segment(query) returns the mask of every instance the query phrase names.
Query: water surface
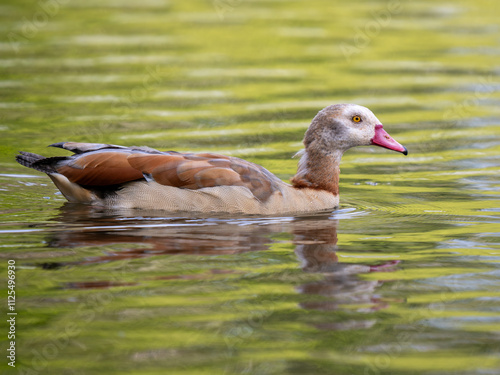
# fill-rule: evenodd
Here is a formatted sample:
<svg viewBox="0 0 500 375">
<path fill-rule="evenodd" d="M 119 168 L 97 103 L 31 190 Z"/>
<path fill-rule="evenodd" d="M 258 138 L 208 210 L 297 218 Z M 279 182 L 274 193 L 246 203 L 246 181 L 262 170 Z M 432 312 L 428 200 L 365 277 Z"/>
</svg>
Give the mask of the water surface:
<svg viewBox="0 0 500 375">
<path fill-rule="evenodd" d="M 5 373 L 79 374 L 497 374 L 500 367 L 500 242 L 499 238 L 500 110 L 498 6 L 491 1 L 419 2 L 356 1 L 347 3 L 321 1 L 106 1 L 62 2 L 43 17 L 41 4 L 33 1 L 7 1 L 1 6 L 0 79 L 0 238 L 2 275 L 6 275 L 8 258 L 16 260 L 17 362 L 14 370 L 2 361 Z M 301 148 L 301 138 L 312 117 L 325 105 L 351 101 L 371 108 L 391 135 L 410 150 L 407 157 L 382 149 L 360 148 L 346 152 L 342 164 L 340 210 L 306 217 L 204 217 L 153 212 L 107 210 L 66 203 L 47 177 L 17 165 L 13 158 L 18 149 L 54 156 L 65 152 L 46 145 L 65 140 L 151 146 L 162 150 L 211 151 L 238 156 L 259 163 L 286 181 L 294 174 L 297 160 L 290 157 Z"/>
</svg>

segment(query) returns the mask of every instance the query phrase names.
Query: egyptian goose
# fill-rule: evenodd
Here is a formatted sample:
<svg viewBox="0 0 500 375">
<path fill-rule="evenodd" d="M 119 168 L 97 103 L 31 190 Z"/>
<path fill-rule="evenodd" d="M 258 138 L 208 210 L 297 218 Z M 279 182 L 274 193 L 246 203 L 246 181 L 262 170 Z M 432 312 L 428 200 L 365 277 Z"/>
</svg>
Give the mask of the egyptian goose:
<svg viewBox="0 0 500 375">
<path fill-rule="evenodd" d="M 276 214 L 313 212 L 336 209 L 339 203 L 339 166 L 343 153 L 350 147 L 376 145 L 406 154 L 407 150 L 384 131 L 380 122 L 368 108 L 352 104 L 339 104 L 326 107 L 315 116 L 304 137 L 305 149 L 299 152 L 301 156 L 296 174 L 291 180 L 291 184 L 287 184 L 261 166 L 238 158 L 210 153 L 181 153 L 172 151 L 164 152 L 146 147 L 128 147 L 106 144 L 67 142 L 57 143 L 50 145 L 72 151 L 75 155 L 64 157 L 47 157 L 22 151 L 15 159 L 21 164 L 45 173 L 49 176 L 68 201 L 118 208 L 159 209 L 171 212 L 230 213 L 271 215 Z"/>
</svg>

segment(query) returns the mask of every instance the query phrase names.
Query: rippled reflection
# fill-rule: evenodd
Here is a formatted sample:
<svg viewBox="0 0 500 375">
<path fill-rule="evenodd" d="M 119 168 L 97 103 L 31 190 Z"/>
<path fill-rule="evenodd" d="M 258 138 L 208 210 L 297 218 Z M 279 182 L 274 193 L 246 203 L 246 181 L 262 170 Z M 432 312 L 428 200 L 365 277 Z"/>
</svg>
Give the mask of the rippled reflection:
<svg viewBox="0 0 500 375">
<path fill-rule="evenodd" d="M 373 265 L 340 262 L 337 253 L 337 230 L 338 220 L 305 220 L 298 223 L 293 228 L 295 248 L 295 252 L 301 264 L 302 269 L 306 272 L 320 273 L 325 276 L 321 281 L 305 284 L 297 288 L 301 293 L 321 295 L 327 297 L 327 301 L 303 303 L 302 307 L 311 309 L 328 310 L 336 310 L 341 309 L 347 305 L 360 305 L 361 307 L 353 309 L 360 312 L 377 310 L 387 307 L 387 303 L 379 300 L 376 294 L 376 289 L 383 282 L 374 280 L 369 281 L 361 279 L 357 275 L 372 272 L 389 272 L 400 262 L 396 260 L 386 262 L 381 264 Z M 337 324 L 331 326 L 322 324 L 322 328 L 341 329 L 353 328 L 350 321 L 347 327 Z M 358 322 L 355 327 L 362 328 L 363 322 Z M 371 321 L 370 326 L 376 321 Z"/>
<path fill-rule="evenodd" d="M 442 375 L 497 374 L 500 367 L 499 343 L 500 289 L 499 193 L 500 117 L 498 74 L 498 11 L 490 0 L 408 2 L 387 0 L 338 2 L 325 1 L 150 0 L 24 1 L 6 0 L 0 5 L 2 21 L 0 100 L 0 256 L 16 260 L 19 315 L 19 372 L 46 374 L 237 374 Z M 295 173 L 297 160 L 290 157 L 300 149 L 304 130 L 320 108 L 339 102 L 357 103 L 371 108 L 391 134 L 410 150 L 407 158 L 369 147 L 351 150 L 343 156 L 340 185 L 342 210 L 328 215 L 296 218 L 166 217 L 154 213 L 116 212 L 66 205 L 46 176 L 28 171 L 12 159 L 19 149 L 46 155 L 46 145 L 65 140 L 149 146 L 157 149 L 230 154 L 258 163 L 285 180 Z M 378 14 L 399 3 L 400 11 L 376 24 Z M 71 327 L 74 334 L 61 340 Z"/>
<path fill-rule="evenodd" d="M 68 203 L 62 207 L 58 216 L 53 219 L 58 223 L 47 240 L 48 247 L 71 248 L 101 247 L 106 254 L 66 263 L 42 263 L 44 269 L 54 269 L 70 265 L 81 267 L 85 265 L 163 255 L 231 255 L 249 252 L 268 250 L 280 235 L 292 234 L 292 238 L 287 242 L 293 245 L 299 266 L 304 272 L 322 274 L 321 280 L 294 287 L 299 293 L 322 296 L 325 300 L 300 304 L 304 309 L 329 310 L 349 309 L 360 312 L 375 311 L 387 307 L 387 302 L 381 301 L 375 292 L 382 282 L 374 280 L 364 280 L 358 275 L 373 272 L 388 272 L 394 270 L 399 261 L 390 260 L 380 264 L 341 263 L 337 255 L 337 228 L 340 220 L 327 214 L 308 217 L 242 218 L 165 217 L 161 212 L 150 212 L 127 210 L 112 210 Z M 65 284 L 66 288 L 100 288 L 135 285 L 118 280 L 103 280 L 87 282 L 76 281 Z M 331 325 L 317 325 L 323 329 L 349 329 L 374 325 L 374 320 Z M 204 279 L 204 275 L 187 275 L 179 274 L 155 278 L 160 279 Z M 211 273 L 232 273 L 232 269 L 216 269 Z M 119 250 L 109 250 L 110 245 L 123 245 Z"/>
</svg>

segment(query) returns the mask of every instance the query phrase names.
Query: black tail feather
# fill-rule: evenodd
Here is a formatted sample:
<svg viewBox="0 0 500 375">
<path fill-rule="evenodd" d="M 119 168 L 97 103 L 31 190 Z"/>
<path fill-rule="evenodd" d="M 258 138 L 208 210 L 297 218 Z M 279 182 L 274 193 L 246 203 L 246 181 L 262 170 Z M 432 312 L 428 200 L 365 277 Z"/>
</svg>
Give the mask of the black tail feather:
<svg viewBox="0 0 500 375">
<path fill-rule="evenodd" d="M 20 164 L 26 167 L 34 169 L 44 173 L 56 173 L 55 165 L 58 161 L 67 159 L 64 157 L 51 157 L 47 158 L 43 156 L 36 154 L 28 152 L 20 151 L 18 155 L 16 155 L 16 161 Z"/>
<path fill-rule="evenodd" d="M 38 161 L 42 160 L 46 157 L 40 155 L 28 152 L 20 151 L 19 152 L 19 153 L 16 157 L 16 161 L 22 165 L 27 167 L 29 168 L 33 168 L 33 164 Z"/>
</svg>

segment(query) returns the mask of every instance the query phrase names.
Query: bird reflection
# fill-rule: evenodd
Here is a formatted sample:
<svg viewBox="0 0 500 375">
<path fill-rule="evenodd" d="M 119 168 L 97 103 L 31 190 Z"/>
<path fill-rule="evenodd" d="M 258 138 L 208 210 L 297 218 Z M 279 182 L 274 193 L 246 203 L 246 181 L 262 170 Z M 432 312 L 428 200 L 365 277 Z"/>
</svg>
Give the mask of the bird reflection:
<svg viewBox="0 0 500 375">
<path fill-rule="evenodd" d="M 171 217 L 155 212 L 111 210 L 67 203 L 54 220 L 58 223 L 47 245 L 57 248 L 73 248 L 102 246 L 107 254 L 80 260 L 71 264 L 81 265 L 162 255 L 188 254 L 205 255 L 235 254 L 269 249 L 274 242 L 283 241 L 283 234 L 292 234 L 295 253 L 304 272 L 322 274 L 321 280 L 303 284 L 295 289 L 300 293 L 325 297 L 309 302 L 303 302 L 300 306 L 305 309 L 322 310 L 337 310 L 349 307 L 359 312 L 375 311 L 387 307 L 387 303 L 377 297 L 376 290 L 382 281 L 361 279 L 358 275 L 375 271 L 392 271 L 398 262 L 392 261 L 377 265 L 360 264 L 340 262 L 338 257 L 337 234 L 338 220 L 332 219 L 331 213 L 311 217 L 283 218 L 235 218 Z M 370 327 L 370 321 L 358 320 L 354 322 L 334 323 L 321 329 L 350 329 L 352 324 Z M 70 287 L 90 288 L 116 286 L 116 282 L 108 285 L 104 280 L 92 283 L 73 283 Z M 213 270 L 213 273 L 232 272 L 229 270 Z M 57 268 L 53 265 L 45 264 L 44 268 Z M 164 278 L 176 278 L 170 275 Z"/>
<path fill-rule="evenodd" d="M 54 232 L 49 242 L 49 246 L 58 248 L 69 247 L 82 247 L 124 244 L 130 247 L 118 251 L 108 250 L 108 255 L 88 259 L 83 263 L 98 263 L 106 261 L 137 258 L 163 254 L 167 255 L 180 254 L 214 255 L 233 254 L 268 249 L 270 241 L 267 235 L 277 228 L 263 225 L 242 225 L 234 220 L 227 219 L 213 220 L 206 218 L 167 217 L 156 211 L 112 210 L 68 203 L 61 209 L 61 213 L 54 220 L 63 224 L 64 230 Z"/>
<path fill-rule="evenodd" d="M 377 271 L 390 271 L 399 262 L 393 261 L 378 265 L 369 265 L 338 262 L 337 234 L 336 229 L 338 224 L 337 220 L 319 221 L 315 220 L 311 222 L 303 221 L 293 229 L 296 254 L 301 263 L 302 271 L 316 273 L 322 273 L 325 277 L 320 281 L 304 284 L 298 288 L 299 293 L 314 294 L 328 297 L 327 301 L 302 303 L 303 308 L 322 310 L 336 310 L 345 305 L 358 305 L 366 306 L 355 309 L 359 312 L 377 310 L 387 307 L 387 304 L 376 297 L 375 290 L 381 283 L 381 281 L 360 279 L 357 275 Z"/>
</svg>

